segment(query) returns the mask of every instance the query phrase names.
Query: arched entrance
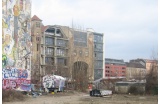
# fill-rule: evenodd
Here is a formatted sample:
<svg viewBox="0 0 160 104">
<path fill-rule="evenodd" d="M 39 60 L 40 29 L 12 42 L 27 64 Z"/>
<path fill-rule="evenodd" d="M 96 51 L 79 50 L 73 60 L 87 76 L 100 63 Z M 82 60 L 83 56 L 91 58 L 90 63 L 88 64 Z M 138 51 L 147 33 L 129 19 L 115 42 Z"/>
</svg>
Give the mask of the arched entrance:
<svg viewBox="0 0 160 104">
<path fill-rule="evenodd" d="M 83 74 L 85 76 L 87 76 L 87 74 L 88 64 L 82 61 L 78 61 L 74 63 L 73 68 L 73 72 L 72 76 L 73 74 L 73 79 L 75 79 L 78 74 Z M 83 76 L 82 76 L 82 77 L 83 77 Z"/>
</svg>

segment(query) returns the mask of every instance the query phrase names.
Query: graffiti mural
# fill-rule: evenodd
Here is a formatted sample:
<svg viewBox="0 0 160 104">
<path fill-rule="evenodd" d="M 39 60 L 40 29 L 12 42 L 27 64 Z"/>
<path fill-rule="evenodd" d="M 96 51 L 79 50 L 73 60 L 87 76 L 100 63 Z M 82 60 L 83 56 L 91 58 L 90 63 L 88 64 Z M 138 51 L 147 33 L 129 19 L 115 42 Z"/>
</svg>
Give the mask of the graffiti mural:
<svg viewBox="0 0 160 104">
<path fill-rule="evenodd" d="M 14 88 L 14 89 L 19 87 L 20 88 L 26 89 L 26 87 L 27 85 L 24 86 L 24 84 L 28 84 L 30 81 L 30 60 L 31 54 L 30 56 L 31 50 L 31 30 L 30 26 L 31 24 L 30 20 L 31 16 L 31 0 L 2 0 L 2 68 L 3 88 Z"/>
</svg>

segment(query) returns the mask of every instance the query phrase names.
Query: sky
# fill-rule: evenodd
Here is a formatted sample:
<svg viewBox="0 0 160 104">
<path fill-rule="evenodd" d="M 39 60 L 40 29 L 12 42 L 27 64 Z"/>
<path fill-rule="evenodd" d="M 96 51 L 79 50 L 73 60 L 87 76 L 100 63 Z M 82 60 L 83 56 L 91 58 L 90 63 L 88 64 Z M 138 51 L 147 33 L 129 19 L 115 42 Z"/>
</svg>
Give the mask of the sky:
<svg viewBox="0 0 160 104">
<path fill-rule="evenodd" d="M 105 58 L 122 59 L 126 62 L 132 59 L 142 58 L 145 59 L 150 59 L 153 53 L 157 55 L 158 53 L 158 0 L 32 0 L 32 16 L 36 15 L 44 21 L 41 22 L 45 25 L 59 25 L 72 27 L 72 23 L 76 27 L 80 27 L 84 29 L 91 28 L 96 32 L 104 34 L 104 48 Z"/>
</svg>

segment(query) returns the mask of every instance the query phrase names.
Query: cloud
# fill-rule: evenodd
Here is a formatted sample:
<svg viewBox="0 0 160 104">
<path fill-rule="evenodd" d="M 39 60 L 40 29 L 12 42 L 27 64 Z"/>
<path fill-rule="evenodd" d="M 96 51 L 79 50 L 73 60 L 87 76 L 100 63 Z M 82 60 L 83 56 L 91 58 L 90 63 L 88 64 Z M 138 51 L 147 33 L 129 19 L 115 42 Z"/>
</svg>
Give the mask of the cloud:
<svg viewBox="0 0 160 104">
<path fill-rule="evenodd" d="M 115 57 L 128 60 L 136 57 L 139 58 L 140 56 L 148 58 L 149 54 L 151 53 L 150 51 L 154 46 L 157 51 L 158 43 L 158 0 L 75 0 L 77 1 L 69 0 L 66 1 L 62 0 L 32 0 L 32 17 L 35 13 L 41 20 L 42 18 L 44 25 L 52 25 L 56 24 L 59 25 L 72 26 L 72 20 L 74 25 L 78 25 L 84 28 L 93 28 L 97 32 L 104 33 L 105 47 L 105 57 L 111 57 L 109 58 Z"/>
</svg>

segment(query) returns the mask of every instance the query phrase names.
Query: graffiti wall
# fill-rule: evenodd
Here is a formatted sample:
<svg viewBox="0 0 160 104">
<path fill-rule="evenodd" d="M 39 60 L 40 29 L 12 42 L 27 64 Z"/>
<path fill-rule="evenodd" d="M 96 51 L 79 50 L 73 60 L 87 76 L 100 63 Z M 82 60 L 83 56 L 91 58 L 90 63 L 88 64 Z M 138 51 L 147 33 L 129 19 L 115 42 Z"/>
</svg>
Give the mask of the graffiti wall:
<svg viewBox="0 0 160 104">
<path fill-rule="evenodd" d="M 31 38 L 30 33 L 31 35 L 31 30 L 30 26 L 31 24 L 30 20 L 31 16 L 31 1 L 29 0 L 2 0 L 2 69 L 3 85 L 2 85 L 4 89 L 12 88 L 16 89 L 18 88 L 25 89 L 24 85 L 30 83 L 30 69 L 30 64 L 31 50 L 30 52 L 31 44 Z"/>
</svg>

